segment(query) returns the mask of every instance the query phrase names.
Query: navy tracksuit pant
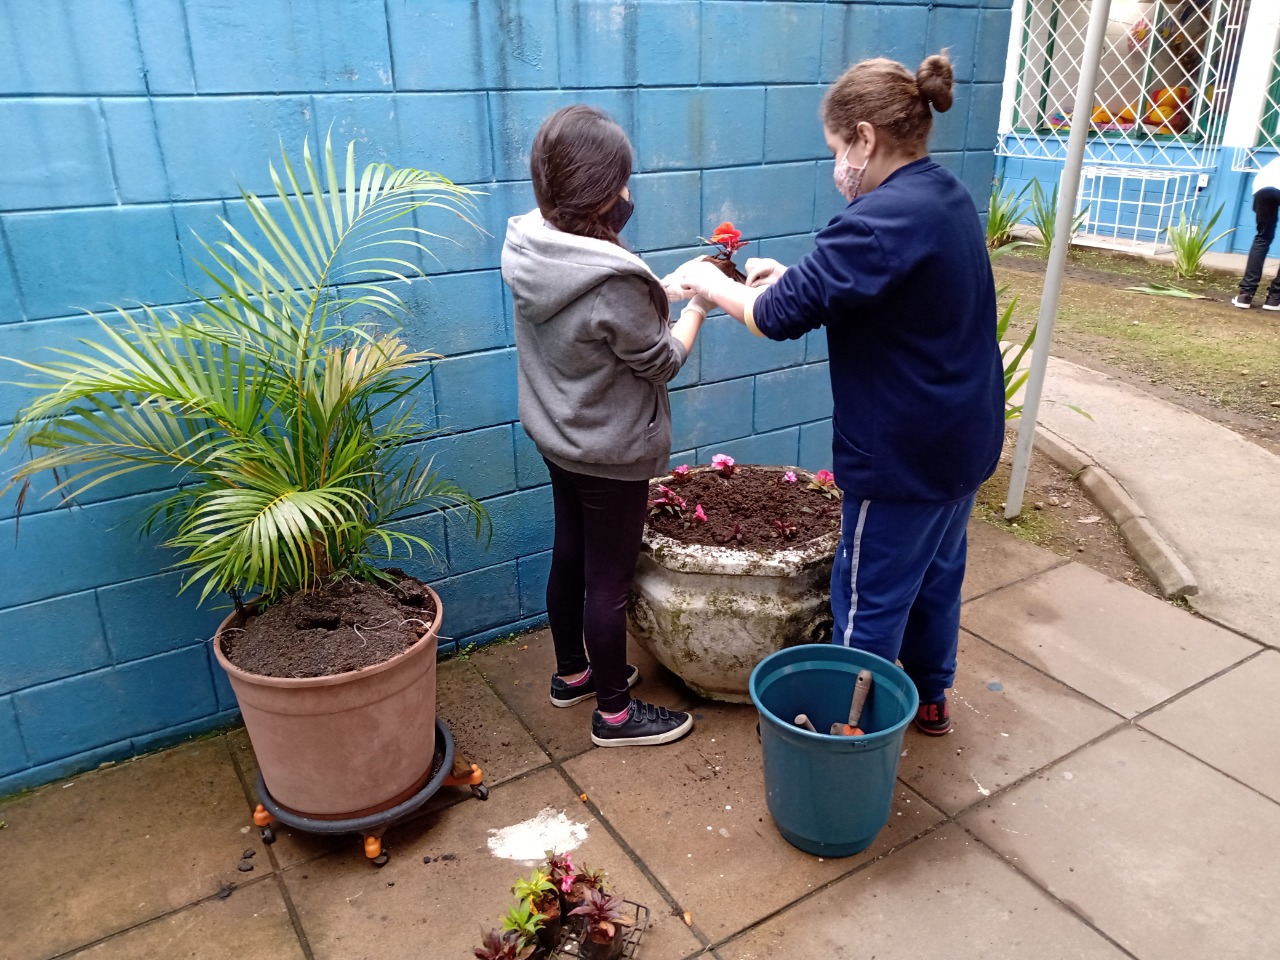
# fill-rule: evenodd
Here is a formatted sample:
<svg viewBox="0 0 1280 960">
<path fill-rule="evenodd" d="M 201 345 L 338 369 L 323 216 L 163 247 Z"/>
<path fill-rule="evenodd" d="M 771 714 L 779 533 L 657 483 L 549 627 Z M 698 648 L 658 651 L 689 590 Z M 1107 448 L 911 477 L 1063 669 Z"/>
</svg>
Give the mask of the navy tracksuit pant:
<svg viewBox="0 0 1280 960">
<path fill-rule="evenodd" d="M 847 496 L 843 502 L 842 533 L 832 570 L 831 599 L 834 621 L 833 642 L 868 651 L 893 662 L 897 659 L 916 685 L 922 703 L 937 703 L 954 681 L 959 630 L 961 587 L 965 570 L 967 547 L 967 524 L 976 497 L 972 495 L 957 502 L 942 504 L 860 500 Z"/>
</svg>

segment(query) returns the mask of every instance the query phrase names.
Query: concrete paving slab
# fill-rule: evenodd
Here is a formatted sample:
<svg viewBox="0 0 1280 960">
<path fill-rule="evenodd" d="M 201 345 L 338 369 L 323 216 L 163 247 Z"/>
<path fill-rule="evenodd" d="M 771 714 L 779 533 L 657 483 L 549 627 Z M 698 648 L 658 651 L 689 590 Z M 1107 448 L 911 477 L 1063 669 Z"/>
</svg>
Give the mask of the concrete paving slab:
<svg viewBox="0 0 1280 960">
<path fill-rule="evenodd" d="M 508 710 L 485 681 L 474 664 L 468 661 L 454 660 L 439 665 L 437 680 L 437 714 L 448 722 L 458 750 L 483 769 L 486 784 L 493 786 L 549 763 L 549 757 L 537 744 L 519 719 Z"/>
<path fill-rule="evenodd" d="M 1138 727 L 1127 727 L 963 816 L 959 822 L 1138 958 L 1191 960 L 1274 956 L 1280 940 L 1280 914 L 1274 903 L 1280 848 L 1280 807 Z"/>
<path fill-rule="evenodd" d="M 570 708 L 558 709 L 551 706 L 549 700 L 549 683 L 555 668 L 554 650 L 549 629 L 545 629 L 529 635 L 516 644 L 503 644 L 485 648 L 472 655 L 473 662 L 505 704 L 527 725 L 541 745 L 554 759 L 561 760 L 594 749 L 590 737 L 590 716 L 595 703 L 588 701 Z M 684 709 L 698 700 L 678 678 L 659 663 L 632 639 L 628 645 L 628 660 L 640 669 L 641 681 L 634 690 L 634 696 L 675 709 Z"/>
<path fill-rule="evenodd" d="M 604 816 L 693 919 L 694 926 L 715 941 L 728 937 L 939 822 L 942 815 L 910 790 L 899 784 L 889 823 L 872 847 L 851 858 L 821 860 L 796 849 L 780 837 L 766 808 L 759 745 L 755 734 L 756 710 L 747 706 L 707 703 L 697 709 L 698 723 L 691 735 L 679 743 L 658 748 L 644 747 L 599 749 L 566 762 L 565 769 L 597 805 Z"/>
<path fill-rule="evenodd" d="M 1268 721 L 1280 682 L 1280 653 L 1269 650 L 1144 718 L 1141 725 L 1280 803 L 1280 728 L 1273 720 Z"/>
<path fill-rule="evenodd" d="M 972 632 L 1126 717 L 1133 717 L 1253 653 L 1259 648 L 1249 641 L 1160 600 L 1119 583 L 1080 564 L 1071 563 L 964 605 L 961 623 Z"/>
<path fill-rule="evenodd" d="M 965 579 L 962 588 L 962 600 L 968 600 L 1068 562 L 1065 558 L 999 530 L 984 521 L 970 521 L 968 528 L 968 560 Z"/>
<path fill-rule="evenodd" d="M 498 926 L 501 915 L 514 900 L 510 888 L 517 878 L 528 875 L 534 864 L 498 859 L 487 846 L 492 830 L 528 821 L 549 807 L 586 826 L 589 836 L 573 853 L 575 860 L 605 869 L 622 895 L 649 907 L 652 921 L 640 947 L 644 960 L 679 960 L 702 946 L 680 919 L 671 915 L 666 903 L 620 846 L 596 820 L 557 771 L 549 768 L 494 788 L 488 801 L 459 804 L 413 822 L 398 831 L 388 865 L 378 871 L 354 857 L 337 855 L 293 868 L 283 874 L 316 960 L 415 960 L 469 956 L 484 927 Z M 423 864 L 423 856 L 456 858 Z"/>
<path fill-rule="evenodd" d="M 1123 722 L 1120 717 L 1070 688 L 1039 673 L 998 648 L 961 631 L 956 685 L 949 694 L 953 719 L 953 733 L 937 739 L 908 730 L 899 770 L 899 777 L 931 803 L 952 815 L 1036 770 Z"/>
<path fill-rule="evenodd" d="M 1088 453 L 1110 472 L 1139 503 L 1157 532 L 1171 543 L 1193 572 L 1200 590 L 1191 603 L 1200 612 L 1271 646 L 1280 646 L 1280 555 L 1275 548 L 1275 531 L 1280 529 L 1280 458 L 1233 431 L 1112 377 L 1051 357 L 1044 393 L 1058 402 L 1042 408 L 1039 421 Z M 1069 403 L 1091 412 L 1092 421 L 1069 410 Z"/>
<path fill-rule="evenodd" d="M 212 899 L 137 927 L 72 955 L 77 960 L 197 960 L 303 960 L 304 955 L 276 881 L 270 879 L 238 889 L 226 900 Z"/>
<path fill-rule="evenodd" d="M 916 840 L 893 856 L 845 878 L 717 950 L 722 960 L 798 960 L 802 958 L 853 957 L 881 960 L 918 960 L 922 957 L 982 958 L 988 960 L 1120 960 L 1126 955 L 953 824 Z"/>
<path fill-rule="evenodd" d="M 222 885 L 245 877 L 236 870 L 244 849 L 255 849 L 255 877 L 272 869 L 255 831 L 241 831 L 249 825 L 242 788 L 223 739 L 216 736 L 40 789 L 0 806 L 6 867 L 0 874 L 0 914 L 6 960 L 22 960 L 59 954 L 214 894 Z M 15 918 L 33 918 L 33 922 L 15 922 Z"/>
<path fill-rule="evenodd" d="M 440 663 L 437 676 L 437 714 L 448 722 L 457 749 L 461 749 L 469 760 L 480 765 L 487 785 L 492 786 L 528 772 L 549 762 L 522 724 L 498 699 L 469 661 L 459 659 Z M 359 838 L 354 835 L 331 837 L 315 836 L 277 824 L 274 828 L 277 838 L 272 851 L 283 868 L 331 853 L 359 849 Z M 251 790 L 256 782 L 258 768 L 247 733 L 243 726 L 227 734 L 229 744 Z M 423 807 L 422 814 L 462 801 L 471 795 L 465 788 L 444 788 Z M 258 801 L 254 795 L 250 807 Z"/>
</svg>

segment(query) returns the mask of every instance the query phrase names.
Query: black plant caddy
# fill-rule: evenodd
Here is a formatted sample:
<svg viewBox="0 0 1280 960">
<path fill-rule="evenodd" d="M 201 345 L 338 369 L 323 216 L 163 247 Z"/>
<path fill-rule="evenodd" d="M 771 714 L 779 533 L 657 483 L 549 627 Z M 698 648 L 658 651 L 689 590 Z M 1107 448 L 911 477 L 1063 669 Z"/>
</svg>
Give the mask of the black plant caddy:
<svg viewBox="0 0 1280 960">
<path fill-rule="evenodd" d="M 650 912 L 646 906 L 624 899 L 623 904 L 624 908 L 629 908 L 628 913 L 634 912 L 634 919 L 629 927 L 623 927 L 622 944 L 620 952 L 614 955 L 625 960 L 634 960 L 643 934 L 647 928 Z M 583 952 L 587 934 L 580 924 L 564 923 L 559 948 L 550 956 L 554 958 L 581 958 L 581 960 L 591 960 L 592 954 Z"/>
</svg>

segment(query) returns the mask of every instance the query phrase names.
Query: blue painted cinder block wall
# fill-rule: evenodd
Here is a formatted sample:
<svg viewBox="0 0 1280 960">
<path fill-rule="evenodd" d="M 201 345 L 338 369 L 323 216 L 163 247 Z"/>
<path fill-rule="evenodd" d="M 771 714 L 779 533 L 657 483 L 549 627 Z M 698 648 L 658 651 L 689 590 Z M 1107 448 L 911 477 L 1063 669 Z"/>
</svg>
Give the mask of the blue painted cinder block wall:
<svg viewBox="0 0 1280 960">
<path fill-rule="evenodd" d="M 795 260 L 840 204 L 816 114 L 823 88 L 854 60 L 884 54 L 914 66 L 930 51 L 949 46 L 960 82 L 955 107 L 936 125 L 934 152 L 986 204 L 1009 19 L 1008 0 L 781 2 L 718 0 L 318 0 L 308 3 L 181 0 L 4 0 L 0 16 L 0 354 L 28 359 L 93 333 L 82 310 L 112 303 L 182 304 L 210 285 L 191 260 L 194 233 L 217 239 L 220 219 L 248 224 L 238 187 L 268 191 L 267 167 L 283 143 L 296 153 L 304 139 L 360 140 L 358 157 L 432 169 L 484 191 L 479 214 L 490 235 L 462 233 L 445 221 L 424 222 L 454 235 L 409 290 L 413 344 L 445 354 L 421 399 L 440 435 L 424 445 L 441 466 L 487 503 L 495 524 L 489 550 L 437 516 L 412 521 L 441 547 L 443 567 L 415 566 L 443 595 L 451 643 L 477 642 L 542 623 L 552 519 L 544 468 L 517 421 L 511 308 L 497 270 L 505 218 L 534 206 L 527 176 L 527 149 L 541 118 L 561 105 L 584 100 L 609 110 L 629 132 L 637 148 L 636 215 L 625 236 L 661 273 L 699 250 L 696 239 L 729 218 L 755 241 L 746 253 Z M 0 794 L 135 754 L 235 719 L 235 703 L 206 643 L 222 612 L 197 610 L 167 567 L 173 558 L 135 532 L 135 520 L 171 478 L 158 476 L 103 486 L 70 512 L 49 499 L 29 501 L 17 538 L 11 492 L 0 510 Z M 829 386 L 822 338 L 777 345 L 760 342 L 721 317 L 710 322 L 673 390 L 677 461 L 706 461 L 715 450 L 749 461 L 829 466 Z M 25 391 L 0 386 L 0 422 L 11 421 Z"/>
</svg>

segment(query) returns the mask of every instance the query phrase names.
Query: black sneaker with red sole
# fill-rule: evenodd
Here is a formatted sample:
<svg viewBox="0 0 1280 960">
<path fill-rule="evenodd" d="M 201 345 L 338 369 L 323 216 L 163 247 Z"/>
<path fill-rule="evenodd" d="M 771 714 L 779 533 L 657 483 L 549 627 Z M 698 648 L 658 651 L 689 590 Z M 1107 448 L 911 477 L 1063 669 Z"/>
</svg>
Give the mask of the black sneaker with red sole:
<svg viewBox="0 0 1280 960">
<path fill-rule="evenodd" d="M 919 705 L 914 722 L 918 730 L 929 736 L 942 736 L 947 734 L 951 731 L 952 727 L 947 700 L 945 698 L 939 702 Z"/>
</svg>

